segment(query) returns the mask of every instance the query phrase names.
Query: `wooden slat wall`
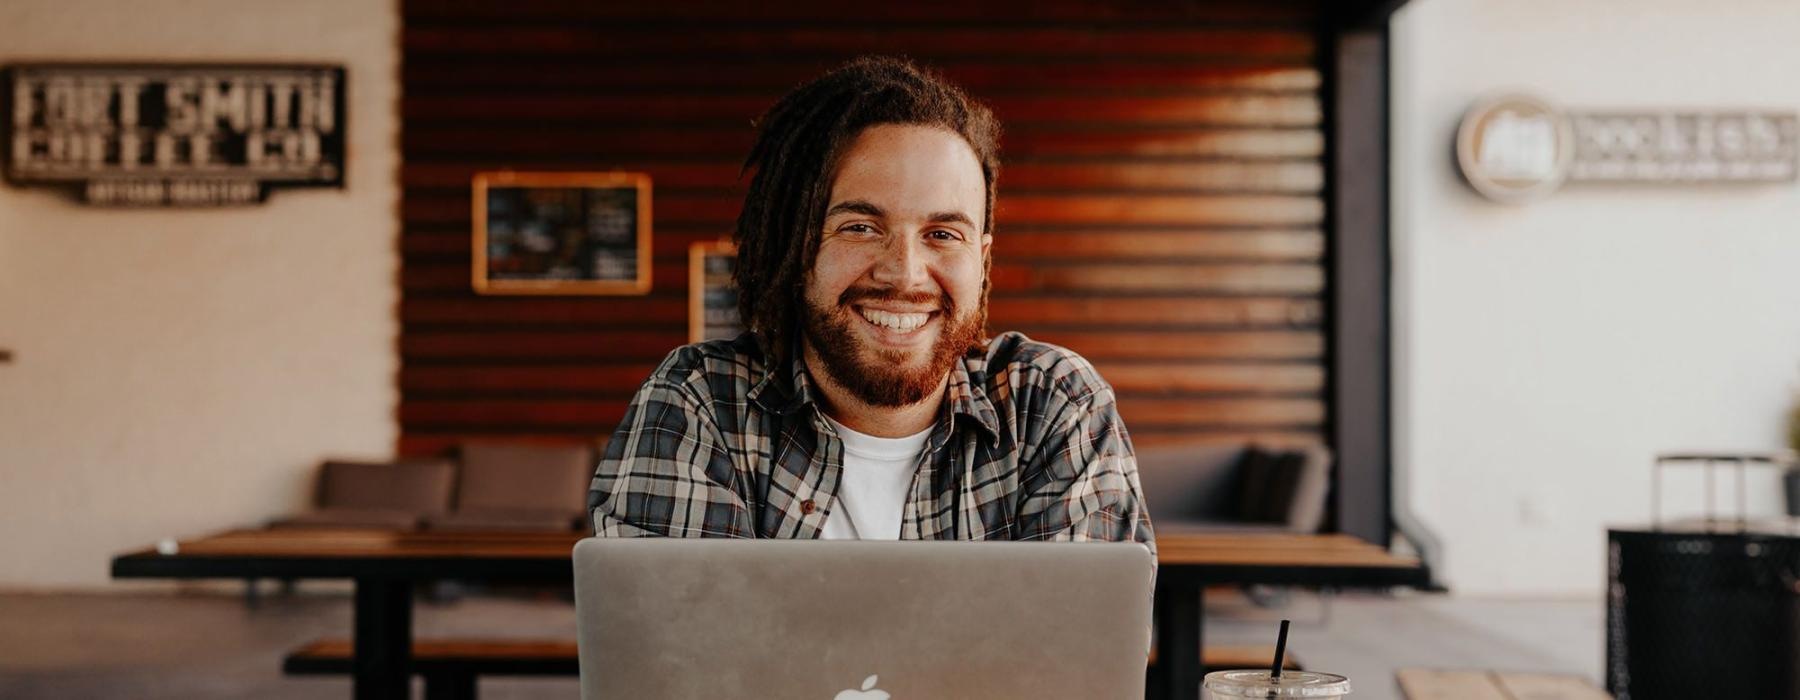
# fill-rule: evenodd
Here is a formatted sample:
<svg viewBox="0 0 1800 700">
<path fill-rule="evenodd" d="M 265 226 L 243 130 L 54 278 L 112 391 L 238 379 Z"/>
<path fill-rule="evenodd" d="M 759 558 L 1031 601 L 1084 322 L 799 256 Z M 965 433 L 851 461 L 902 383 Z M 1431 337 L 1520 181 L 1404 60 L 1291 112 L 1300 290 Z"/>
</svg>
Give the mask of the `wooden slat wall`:
<svg viewBox="0 0 1800 700">
<path fill-rule="evenodd" d="M 1126 423 L 1139 444 L 1257 439 L 1319 443 L 1325 416 L 1323 217 L 1320 84 L 1310 2 L 1210 3 L 1047 0 L 885 3 L 598 3 L 573 0 L 419 0 L 404 3 L 401 453 L 433 453 L 466 438 L 604 439 L 620 419 L 625 403 L 653 366 L 686 338 L 686 254 L 689 244 L 728 236 L 744 191 L 737 170 L 753 138 L 752 121 L 784 91 L 861 52 L 903 53 L 939 69 L 995 108 L 1004 125 L 991 327 L 1069 346 L 1089 357 L 1118 390 Z M 469 287 L 470 174 L 499 168 L 647 171 L 655 181 L 654 289 L 645 297 L 477 297 Z"/>
</svg>

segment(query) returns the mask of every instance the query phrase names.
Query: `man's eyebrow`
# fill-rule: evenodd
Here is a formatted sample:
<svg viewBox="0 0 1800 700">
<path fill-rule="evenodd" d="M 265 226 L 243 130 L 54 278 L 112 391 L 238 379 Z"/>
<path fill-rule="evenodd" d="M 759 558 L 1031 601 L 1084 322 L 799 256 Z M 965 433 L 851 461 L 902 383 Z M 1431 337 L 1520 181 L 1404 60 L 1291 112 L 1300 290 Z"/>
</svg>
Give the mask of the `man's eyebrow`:
<svg viewBox="0 0 1800 700">
<path fill-rule="evenodd" d="M 832 205 L 824 215 L 828 218 L 839 213 L 856 213 L 885 219 L 886 212 L 878 206 L 865 200 L 849 200 Z"/>
<path fill-rule="evenodd" d="M 968 216 L 960 212 L 950 212 L 940 212 L 932 214 L 927 220 L 931 223 L 959 223 L 970 226 L 975 226 Z"/>
<path fill-rule="evenodd" d="M 826 218 L 841 213 L 853 213 L 882 218 L 887 217 L 884 209 L 868 201 L 867 200 L 848 200 L 832 205 L 825 214 Z M 930 223 L 960 223 L 965 225 L 974 226 L 973 221 L 965 213 L 953 211 L 932 213 L 926 220 Z"/>
</svg>

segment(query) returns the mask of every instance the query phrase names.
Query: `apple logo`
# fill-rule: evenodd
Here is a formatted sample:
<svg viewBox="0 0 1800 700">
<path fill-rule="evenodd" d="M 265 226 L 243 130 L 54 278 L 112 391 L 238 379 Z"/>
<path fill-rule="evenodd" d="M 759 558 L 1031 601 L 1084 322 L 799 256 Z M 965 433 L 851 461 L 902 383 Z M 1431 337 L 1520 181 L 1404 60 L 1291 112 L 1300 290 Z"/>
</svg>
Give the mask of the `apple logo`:
<svg viewBox="0 0 1800 700">
<path fill-rule="evenodd" d="M 835 696 L 833 700 L 889 700 L 890 696 L 887 692 L 874 688 L 877 682 L 878 675 L 871 675 L 862 682 L 861 690 L 847 689 L 840 692 Z"/>
</svg>

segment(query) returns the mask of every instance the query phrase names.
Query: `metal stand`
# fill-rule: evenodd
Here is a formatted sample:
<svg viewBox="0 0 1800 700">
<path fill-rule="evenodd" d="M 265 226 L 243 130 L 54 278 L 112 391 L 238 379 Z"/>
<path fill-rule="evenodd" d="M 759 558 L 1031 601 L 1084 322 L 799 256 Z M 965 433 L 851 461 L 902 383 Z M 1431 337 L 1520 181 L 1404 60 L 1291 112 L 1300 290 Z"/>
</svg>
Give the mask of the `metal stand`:
<svg viewBox="0 0 1800 700">
<path fill-rule="evenodd" d="M 1171 700 L 1199 700 L 1203 670 L 1201 663 L 1202 628 L 1198 621 L 1203 609 L 1203 587 L 1198 579 L 1178 572 L 1165 570 L 1159 573 L 1156 584 L 1156 598 L 1155 615 L 1158 658 L 1151 687 L 1161 689 L 1162 697 Z"/>
<path fill-rule="evenodd" d="M 1785 469 L 1794 459 L 1793 455 L 1777 453 L 1666 453 L 1657 456 L 1654 463 L 1652 491 L 1652 531 L 1663 531 L 1662 502 L 1662 481 L 1665 467 L 1697 464 L 1704 470 L 1705 480 L 1703 528 L 1707 532 L 1714 532 L 1717 526 L 1729 524 L 1732 532 L 1742 533 L 1748 530 L 1746 468 L 1752 465 Z M 1736 478 L 1736 516 L 1729 522 L 1719 517 L 1715 508 L 1715 466 L 1721 463 L 1733 465 Z M 1787 523 L 1789 534 L 1800 534 L 1800 519 L 1789 518 Z"/>
<path fill-rule="evenodd" d="M 410 657 L 412 638 L 412 584 L 404 578 L 358 577 L 355 584 L 353 685 L 355 700 L 387 700 L 410 697 Z"/>
<path fill-rule="evenodd" d="M 425 674 L 425 692 L 426 700 L 477 700 L 477 676 L 473 673 L 453 671 L 429 673 Z"/>
</svg>

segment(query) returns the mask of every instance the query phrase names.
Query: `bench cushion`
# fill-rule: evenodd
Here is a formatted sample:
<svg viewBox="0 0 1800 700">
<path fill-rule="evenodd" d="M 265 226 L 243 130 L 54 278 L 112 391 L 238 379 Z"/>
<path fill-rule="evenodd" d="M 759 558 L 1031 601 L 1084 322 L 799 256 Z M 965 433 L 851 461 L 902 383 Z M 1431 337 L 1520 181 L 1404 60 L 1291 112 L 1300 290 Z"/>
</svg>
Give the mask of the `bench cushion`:
<svg viewBox="0 0 1800 700">
<path fill-rule="evenodd" d="M 589 446 L 582 444 L 558 445 L 508 443 L 468 443 L 461 446 L 461 469 L 457 487 L 456 510 L 460 512 L 500 511 L 513 512 L 529 511 L 565 513 L 573 517 L 584 513 L 587 494 L 595 466 Z"/>
<path fill-rule="evenodd" d="M 1253 523 L 1231 520 L 1169 520 L 1155 520 L 1153 526 L 1158 535 L 1199 534 L 1279 534 L 1292 532 L 1285 523 Z"/>
<path fill-rule="evenodd" d="M 1154 526 L 1159 527 L 1163 521 L 1219 521 L 1233 518 L 1237 465 L 1245 450 L 1244 445 L 1168 445 L 1140 448 L 1135 452 L 1140 482 Z"/>
<path fill-rule="evenodd" d="M 579 529 L 585 518 L 562 511 L 524 510 L 479 510 L 475 511 L 461 511 L 427 517 L 423 525 L 430 530 L 452 532 L 497 531 L 546 531 L 565 532 Z"/>
<path fill-rule="evenodd" d="M 380 510 L 400 511 L 420 515 L 439 513 L 449 510 L 455 479 L 455 464 L 448 459 L 409 459 L 391 462 L 326 461 L 321 468 L 317 506 L 321 509 Z"/>
<path fill-rule="evenodd" d="M 408 530 L 418 527 L 420 520 L 419 514 L 401 510 L 385 509 L 323 508 L 317 510 L 272 521 L 269 527 L 369 528 Z"/>
<path fill-rule="evenodd" d="M 1196 444 L 1146 447 L 1136 451 L 1139 478 L 1155 526 L 1161 532 L 1168 523 L 1189 531 L 1254 532 L 1264 531 L 1317 532 L 1323 521 L 1329 488 L 1331 452 L 1322 446 L 1275 448 L 1238 444 L 1218 445 Z"/>
<path fill-rule="evenodd" d="M 1240 521 L 1255 523 L 1285 523 L 1289 504 L 1299 481 L 1303 458 L 1298 452 L 1269 450 L 1259 447 L 1252 447 L 1243 454 L 1239 467 L 1239 489 L 1236 501 L 1236 516 Z"/>
</svg>

